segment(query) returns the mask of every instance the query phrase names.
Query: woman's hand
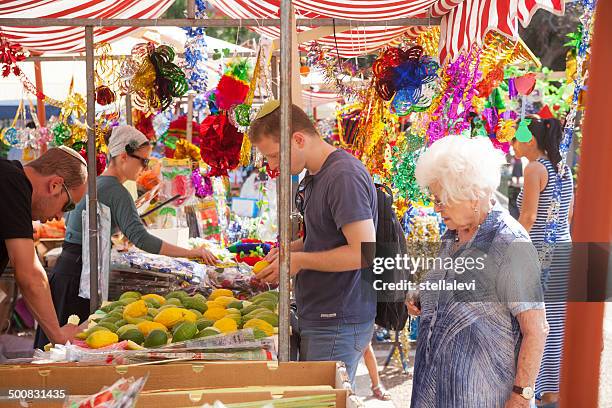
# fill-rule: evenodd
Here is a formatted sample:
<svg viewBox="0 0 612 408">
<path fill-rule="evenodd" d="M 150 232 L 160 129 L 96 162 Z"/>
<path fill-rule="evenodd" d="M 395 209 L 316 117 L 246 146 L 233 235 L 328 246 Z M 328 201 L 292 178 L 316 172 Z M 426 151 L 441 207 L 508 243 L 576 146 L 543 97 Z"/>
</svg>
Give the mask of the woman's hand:
<svg viewBox="0 0 612 408">
<path fill-rule="evenodd" d="M 204 247 L 198 247 L 200 248 L 195 248 L 191 250 L 191 254 L 190 257 L 194 258 L 198 258 L 203 260 L 205 264 L 210 265 L 214 265 L 218 262 L 218 258 L 211 252 L 207 249 Z"/>
<path fill-rule="evenodd" d="M 409 314 L 413 316 L 418 316 L 421 314 L 421 310 L 416 304 L 413 300 L 407 300 L 405 303 L 407 307 L 408 311 Z"/>
</svg>

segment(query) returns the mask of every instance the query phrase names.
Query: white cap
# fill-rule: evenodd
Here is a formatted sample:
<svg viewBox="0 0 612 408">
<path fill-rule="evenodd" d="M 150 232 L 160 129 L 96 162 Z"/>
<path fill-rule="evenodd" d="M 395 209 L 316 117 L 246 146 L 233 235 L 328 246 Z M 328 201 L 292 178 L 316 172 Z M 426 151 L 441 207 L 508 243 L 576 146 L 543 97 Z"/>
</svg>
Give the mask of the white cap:
<svg viewBox="0 0 612 408">
<path fill-rule="evenodd" d="M 143 145 L 149 142 L 149 141 L 145 135 L 134 127 L 127 125 L 121 125 L 112 129 L 111 137 L 109 138 L 108 149 L 111 157 L 115 157 L 125 152 L 126 152 L 126 146 L 130 145 L 135 150 L 136 150 Z"/>
</svg>

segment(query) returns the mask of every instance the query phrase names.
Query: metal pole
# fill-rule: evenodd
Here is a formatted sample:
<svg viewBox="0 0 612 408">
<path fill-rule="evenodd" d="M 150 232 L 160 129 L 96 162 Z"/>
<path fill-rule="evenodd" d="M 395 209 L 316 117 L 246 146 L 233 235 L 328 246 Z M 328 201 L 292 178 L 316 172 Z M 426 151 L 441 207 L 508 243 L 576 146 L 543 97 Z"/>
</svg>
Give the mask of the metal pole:
<svg viewBox="0 0 612 408">
<path fill-rule="evenodd" d="M 278 57 L 276 56 L 272 56 L 271 60 L 271 64 L 272 86 L 272 91 L 274 99 L 278 99 L 279 95 L 278 84 L 279 86 L 278 73 Z"/>
<path fill-rule="evenodd" d="M 186 135 L 187 141 L 191 143 L 192 142 L 193 134 L 193 106 L 195 94 L 191 91 L 188 95 L 187 106 L 187 114 L 186 131 Z"/>
<path fill-rule="evenodd" d="M 269 27 L 282 25 L 281 20 L 274 18 L 256 19 L 252 18 L 246 19 L 104 19 L 70 18 L 0 18 L 0 26 L 7 27 L 67 27 L 92 25 L 96 27 L 142 27 L 165 26 L 188 27 Z M 389 28 L 398 27 L 428 25 L 440 25 L 441 18 L 403 18 L 390 20 L 358 20 L 336 19 L 335 26 L 351 26 L 355 28 L 372 26 Z M 334 19 L 328 18 L 317 18 L 311 19 L 301 18 L 296 20 L 297 26 L 334 26 Z"/>
<path fill-rule="evenodd" d="M 93 26 L 85 26 L 85 35 L 86 68 L 87 102 L 87 147 L 88 167 L 89 229 L 90 290 L 90 311 L 93 313 L 99 305 L 98 270 L 98 236 L 96 170 L 95 103 L 94 64 L 93 33 Z"/>
<path fill-rule="evenodd" d="M 132 105 L 132 101 L 131 94 L 126 94 L 125 97 L 126 120 L 127 125 L 133 125 Z"/>
<path fill-rule="evenodd" d="M 292 102 L 291 98 L 292 54 L 292 42 L 291 23 L 292 13 L 291 0 L 281 0 L 280 13 L 281 18 L 280 49 L 281 56 L 280 79 L 280 110 L 281 116 L 280 131 L 280 173 L 279 230 L 280 234 L 279 277 L 280 302 L 279 307 L 279 361 L 289 361 L 290 320 L 289 315 L 290 287 L 290 244 L 291 234 L 290 211 L 291 179 L 290 168 L 291 146 L 291 108 Z"/>
</svg>

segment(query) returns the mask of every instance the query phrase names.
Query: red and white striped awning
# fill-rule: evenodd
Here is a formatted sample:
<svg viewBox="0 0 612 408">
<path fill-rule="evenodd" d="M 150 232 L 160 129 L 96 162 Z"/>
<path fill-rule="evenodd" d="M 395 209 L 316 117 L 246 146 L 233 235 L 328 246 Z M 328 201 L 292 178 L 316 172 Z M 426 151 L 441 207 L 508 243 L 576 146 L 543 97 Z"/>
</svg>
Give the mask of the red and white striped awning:
<svg viewBox="0 0 612 408">
<path fill-rule="evenodd" d="M 482 44 L 487 33 L 494 30 L 514 40 L 518 40 L 518 22 L 526 26 L 535 12 L 541 8 L 557 14 L 564 14 L 564 0 L 293 0 L 297 17 L 308 18 L 341 18 L 355 21 L 355 29 L 320 39 L 320 43 L 335 48 L 336 43 L 340 56 L 349 57 L 365 54 L 381 48 L 399 36 L 404 35 L 415 37 L 427 27 L 392 27 L 393 19 L 426 16 L 441 17 L 440 61 L 444 62 L 448 59 L 452 60 L 463 51 L 468 49 L 474 44 Z M 232 18 L 279 18 L 280 0 L 210 0 L 219 11 Z M 275 27 L 258 27 L 253 30 L 274 39 L 279 37 L 279 29 Z M 359 27 L 359 20 L 377 20 L 384 21 L 390 26 L 372 27 Z M 298 27 L 298 31 L 304 31 L 314 27 Z"/>
<path fill-rule="evenodd" d="M 337 43 L 339 55 L 343 57 L 352 57 L 369 53 L 383 47 L 398 36 L 405 35 L 415 37 L 428 27 L 399 27 L 388 25 L 390 19 L 422 16 L 429 6 L 439 0 L 352 0 L 348 1 L 326 0 L 295 0 L 293 4 L 298 18 L 343 18 L 355 20 L 354 28 L 343 32 L 337 32 L 335 37 L 331 35 L 317 40 L 323 45 L 335 48 Z M 278 18 L 280 14 L 280 0 L 210 0 L 217 10 L 232 18 Z M 280 34 L 279 27 L 254 27 L 253 30 L 272 39 L 278 38 Z M 359 20 L 378 20 L 385 21 L 385 25 L 378 27 L 359 27 Z M 306 31 L 314 27 L 298 27 L 298 32 Z"/>
<path fill-rule="evenodd" d="M 555 14 L 563 15 L 564 11 L 564 0 L 440 0 L 432 9 L 432 16 L 442 17 L 440 42 L 439 46 L 440 54 L 440 61 L 452 60 L 462 52 L 468 50 L 474 44 L 482 45 L 486 34 L 490 31 L 496 31 L 513 40 L 519 40 L 519 21 L 525 28 L 529 23 L 532 17 L 538 9 L 543 9 Z"/>
<path fill-rule="evenodd" d="M 0 17 L 5 18 L 86 18 L 151 19 L 160 17 L 172 4 L 175 0 L 85 0 L 81 1 L 67 0 L 10 0 L 0 2 Z M 6 27 L 2 26 L 0 30 L 5 38 L 13 42 L 21 44 L 25 48 L 31 51 L 41 52 L 64 53 L 84 51 L 84 27 Z M 120 28 L 108 27 L 98 27 L 93 29 L 95 42 L 109 42 L 127 35 L 138 28 L 124 27 Z"/>
</svg>

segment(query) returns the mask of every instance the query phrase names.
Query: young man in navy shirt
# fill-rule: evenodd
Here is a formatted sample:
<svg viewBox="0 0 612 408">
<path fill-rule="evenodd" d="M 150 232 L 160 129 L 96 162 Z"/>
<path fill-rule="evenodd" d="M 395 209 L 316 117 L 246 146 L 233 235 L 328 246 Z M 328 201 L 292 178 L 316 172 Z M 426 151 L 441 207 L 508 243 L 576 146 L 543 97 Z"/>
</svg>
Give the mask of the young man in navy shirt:
<svg viewBox="0 0 612 408">
<path fill-rule="evenodd" d="M 324 141 L 304 111 L 292 104 L 291 171 L 293 175 L 300 174 L 304 169 L 308 172 L 297 191 L 296 205 L 304 217 L 305 238 L 292 242 L 290 273 L 293 279 L 297 306 L 300 341 L 300 361 L 343 361 L 353 382 L 358 363 L 372 336 L 376 311 L 376 298 L 366 276 L 367 269 L 362 269 L 362 243 L 376 242 L 377 206 L 376 191 L 371 177 L 363 164 L 344 150 L 337 149 Z M 280 152 L 280 110 L 278 101 L 271 101 L 264 105 L 249 129 L 250 140 L 266 158 L 272 170 L 278 169 Z M 267 258 L 273 263 L 260 273 L 267 282 L 279 282 L 277 252 L 273 251 Z"/>
</svg>

